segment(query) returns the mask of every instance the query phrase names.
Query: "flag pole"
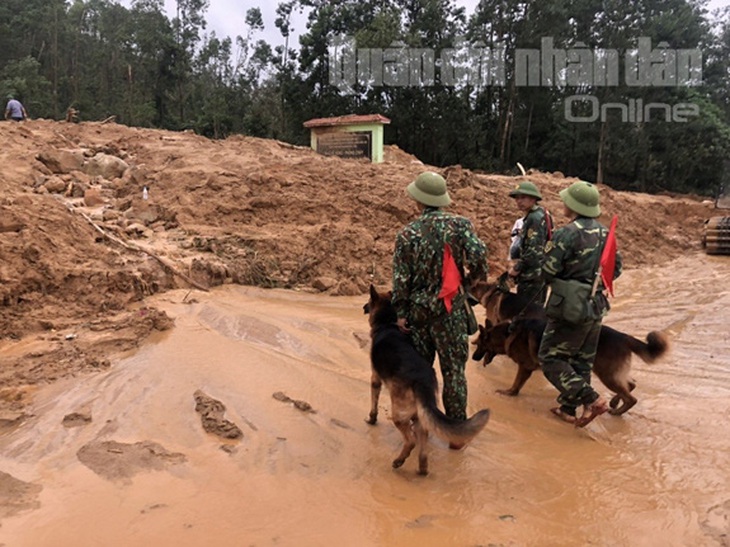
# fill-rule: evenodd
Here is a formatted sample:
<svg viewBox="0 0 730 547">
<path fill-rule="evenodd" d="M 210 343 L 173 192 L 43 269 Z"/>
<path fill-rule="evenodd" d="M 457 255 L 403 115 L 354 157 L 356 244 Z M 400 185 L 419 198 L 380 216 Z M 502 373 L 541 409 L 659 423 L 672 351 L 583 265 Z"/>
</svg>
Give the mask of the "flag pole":
<svg viewBox="0 0 730 547">
<path fill-rule="evenodd" d="M 591 296 L 591 298 L 595 296 L 597 292 L 599 280 L 601 279 L 602 273 L 602 265 L 599 264 L 599 266 L 596 272 L 596 273 L 592 287 Z"/>
</svg>

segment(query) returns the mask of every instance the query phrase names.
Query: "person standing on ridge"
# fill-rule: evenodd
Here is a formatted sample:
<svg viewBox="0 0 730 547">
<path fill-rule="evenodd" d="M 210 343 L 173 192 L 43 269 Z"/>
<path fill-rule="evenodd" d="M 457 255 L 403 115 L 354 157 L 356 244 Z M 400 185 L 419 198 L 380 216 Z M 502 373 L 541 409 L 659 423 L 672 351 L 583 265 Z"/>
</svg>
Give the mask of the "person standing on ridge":
<svg viewBox="0 0 730 547">
<path fill-rule="evenodd" d="M 16 99 L 11 95 L 8 95 L 8 102 L 6 106 L 5 113 L 5 120 L 21 121 L 28 118 L 27 113 L 24 107 L 20 101 Z"/>
</svg>

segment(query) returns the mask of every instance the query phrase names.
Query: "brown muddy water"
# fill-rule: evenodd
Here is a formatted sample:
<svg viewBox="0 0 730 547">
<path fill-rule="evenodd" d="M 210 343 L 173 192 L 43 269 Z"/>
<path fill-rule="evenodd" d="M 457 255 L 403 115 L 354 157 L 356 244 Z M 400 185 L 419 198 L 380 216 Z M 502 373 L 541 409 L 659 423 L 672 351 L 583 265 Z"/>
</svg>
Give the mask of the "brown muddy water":
<svg viewBox="0 0 730 547">
<path fill-rule="evenodd" d="M 39 389 L 32 410 L 35 416 L 0 437 L 0 470 L 29 485 L 32 502 L 1 521 L 0 546 L 250 545 L 325 546 L 341 544 L 369 546 L 586 545 L 728 546 L 730 539 L 730 258 L 696 255 L 661 267 L 627 272 L 616 284 L 617 295 L 606 323 L 643 339 L 650 330 L 665 330 L 673 341 L 670 355 L 652 366 L 633 359 L 638 404 L 623 417 L 603 416 L 580 431 L 550 416 L 556 393 L 539 372 L 533 376 L 516 399 L 495 394 L 495 389 L 510 386 L 517 367 L 501 356 L 486 368 L 473 361 L 467 363 L 470 413 L 488 406 L 493 417 L 483 432 L 461 452 L 449 451 L 440 439 L 431 438 L 431 475 L 417 476 L 415 455 L 396 471 L 389 464 L 400 448 L 401 436 L 388 420 L 389 397 L 381 398 L 382 420 L 375 428 L 364 423 L 369 409 L 369 365 L 364 298 L 345 298 L 227 286 L 183 302 L 187 290 L 159 295 L 154 302 L 176 319 L 176 327 L 113 365 L 109 371 Z M 225 441 L 203 431 L 192 395 L 198 388 L 227 405 L 226 418 L 238 425 L 245 435 L 238 441 Z M 64 416 L 81 410 L 92 416 L 92 422 L 70 428 L 61 424 Z M 311 413 L 271 396 L 277 392 L 312 405 Z"/>
</svg>

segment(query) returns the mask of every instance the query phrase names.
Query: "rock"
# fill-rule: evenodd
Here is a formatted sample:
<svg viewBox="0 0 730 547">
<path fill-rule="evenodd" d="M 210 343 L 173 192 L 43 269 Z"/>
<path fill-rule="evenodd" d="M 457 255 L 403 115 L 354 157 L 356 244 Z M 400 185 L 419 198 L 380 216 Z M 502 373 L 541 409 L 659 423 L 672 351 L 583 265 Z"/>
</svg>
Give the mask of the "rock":
<svg viewBox="0 0 730 547">
<path fill-rule="evenodd" d="M 101 176 L 106 179 L 110 180 L 122 177 L 129 166 L 126 162 L 116 156 L 112 156 L 107 154 L 100 153 L 89 159 L 84 168 L 84 172 L 91 176 Z"/>
<path fill-rule="evenodd" d="M 322 276 L 315 279 L 312 283 L 312 287 L 318 290 L 323 292 L 327 291 L 331 289 L 337 285 L 337 280 L 326 276 Z"/>
<path fill-rule="evenodd" d="M 127 209 L 124 214 L 124 216 L 131 221 L 136 221 L 148 225 L 152 224 L 160 218 L 159 212 L 157 206 L 142 205 Z"/>
<path fill-rule="evenodd" d="M 64 416 L 62 423 L 66 428 L 82 426 L 92 422 L 92 417 L 91 413 L 88 409 L 81 411 L 77 412 L 73 412 Z"/>
<path fill-rule="evenodd" d="M 121 217 L 121 213 L 118 211 L 114 209 L 104 209 L 103 214 L 102 212 L 102 217 L 104 221 L 111 221 L 119 219 Z"/>
<path fill-rule="evenodd" d="M 61 193 L 65 192 L 67 187 L 67 183 L 58 177 L 50 177 L 43 185 L 49 193 Z"/>
<path fill-rule="evenodd" d="M 363 293 L 358 286 L 354 281 L 350 280 L 343 280 L 339 285 L 336 290 L 336 294 L 342 296 L 354 296 Z"/>
<path fill-rule="evenodd" d="M 219 401 L 210 397 L 199 389 L 194 393 L 194 397 L 196 404 L 195 409 L 201 416 L 201 420 L 203 428 L 206 432 L 228 439 L 238 439 L 243 437 L 243 433 L 238 426 L 223 417 L 225 412 L 226 407 Z"/>
<path fill-rule="evenodd" d="M 84 163 L 83 154 L 78 154 L 65 150 L 59 150 L 52 148 L 48 148 L 41 151 L 35 158 L 41 162 L 53 173 L 57 174 L 68 173 L 72 171 L 77 171 L 82 169 Z"/>
<path fill-rule="evenodd" d="M 86 189 L 83 197 L 85 205 L 88 207 L 95 207 L 104 204 L 105 200 L 103 198 L 99 188 L 93 187 Z"/>
<path fill-rule="evenodd" d="M 125 229 L 126 233 L 132 236 L 137 236 L 150 237 L 154 233 L 148 229 L 140 223 L 130 223 Z"/>
</svg>

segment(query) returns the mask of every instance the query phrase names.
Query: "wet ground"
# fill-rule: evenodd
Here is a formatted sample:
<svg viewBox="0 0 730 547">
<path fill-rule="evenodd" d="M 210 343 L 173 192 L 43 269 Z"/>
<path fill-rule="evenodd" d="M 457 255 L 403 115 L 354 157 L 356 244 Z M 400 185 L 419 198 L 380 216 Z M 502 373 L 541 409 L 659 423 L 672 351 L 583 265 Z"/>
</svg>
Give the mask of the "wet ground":
<svg viewBox="0 0 730 547">
<path fill-rule="evenodd" d="M 579 431 L 548 414 L 557 393 L 540 374 L 533 375 L 517 399 L 496 395 L 494 389 L 510 386 L 517 367 L 502 357 L 486 368 L 471 360 L 468 369 L 470 412 L 489 406 L 493 417 L 485 430 L 461 452 L 450 451 L 439 439 L 431 439 L 431 475 L 418 477 L 415 457 L 394 471 L 389 464 L 400 448 L 401 436 L 388 420 L 388 396 L 381 398 L 382 420 L 375 428 L 364 423 L 369 409 L 369 366 L 364 297 L 331 297 L 229 286 L 207 293 L 173 292 L 158 296 L 155 303 L 176 319 L 176 327 L 117 362 L 106 372 L 38 389 L 32 417 L 0 435 L 0 484 L 7 488 L 0 495 L 0 546 L 246 545 L 456 545 L 597 545 L 730 546 L 730 258 L 697 255 L 658 268 L 627 272 L 616 284 L 617 295 L 606 323 L 643 339 L 651 329 L 669 333 L 673 349 L 663 361 L 649 366 L 635 357 L 633 366 L 638 404 L 621 418 L 605 416 Z M 198 390 L 226 405 L 225 418 L 240 427 L 242 439 L 225 439 L 204 431 L 193 394 Z"/>
</svg>

